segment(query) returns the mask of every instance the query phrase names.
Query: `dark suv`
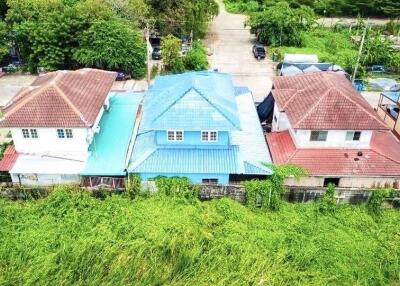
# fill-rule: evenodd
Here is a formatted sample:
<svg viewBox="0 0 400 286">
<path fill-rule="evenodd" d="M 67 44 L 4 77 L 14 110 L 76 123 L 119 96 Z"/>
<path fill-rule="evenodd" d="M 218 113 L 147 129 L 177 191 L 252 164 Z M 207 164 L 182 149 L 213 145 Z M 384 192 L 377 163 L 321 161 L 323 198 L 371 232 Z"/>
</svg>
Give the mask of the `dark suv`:
<svg viewBox="0 0 400 286">
<path fill-rule="evenodd" d="M 259 60 L 262 59 L 264 59 L 266 56 L 266 52 L 264 46 L 261 44 L 255 44 L 253 47 L 253 53 L 255 58 Z"/>
<path fill-rule="evenodd" d="M 161 55 L 161 48 L 159 47 L 154 47 L 152 52 L 151 56 L 153 60 L 161 60 L 162 56 Z"/>
</svg>

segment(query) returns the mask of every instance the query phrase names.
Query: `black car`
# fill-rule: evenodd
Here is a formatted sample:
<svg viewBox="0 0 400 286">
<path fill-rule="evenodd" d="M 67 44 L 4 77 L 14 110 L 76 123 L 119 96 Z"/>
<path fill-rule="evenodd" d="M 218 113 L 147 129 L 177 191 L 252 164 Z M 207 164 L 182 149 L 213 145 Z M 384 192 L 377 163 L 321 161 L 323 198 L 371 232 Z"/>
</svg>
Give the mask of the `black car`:
<svg viewBox="0 0 400 286">
<path fill-rule="evenodd" d="M 152 57 L 153 60 L 161 60 L 162 56 L 161 55 L 161 51 L 160 47 L 154 47 L 152 53 L 151 57 Z"/>
<path fill-rule="evenodd" d="M 117 71 L 117 75 L 116 80 L 119 81 L 123 81 L 131 79 L 131 76 L 125 72 L 123 71 Z"/>
<path fill-rule="evenodd" d="M 266 56 L 266 52 L 264 46 L 260 44 L 255 44 L 253 47 L 253 53 L 255 58 L 259 60 L 262 59 L 264 59 Z"/>
</svg>

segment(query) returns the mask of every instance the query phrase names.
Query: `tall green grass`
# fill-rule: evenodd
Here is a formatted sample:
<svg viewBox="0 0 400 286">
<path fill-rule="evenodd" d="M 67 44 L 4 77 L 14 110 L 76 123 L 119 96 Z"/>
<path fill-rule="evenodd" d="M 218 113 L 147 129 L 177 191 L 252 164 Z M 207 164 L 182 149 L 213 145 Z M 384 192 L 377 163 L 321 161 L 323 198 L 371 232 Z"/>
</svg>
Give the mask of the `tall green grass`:
<svg viewBox="0 0 400 286">
<path fill-rule="evenodd" d="M 0 285 L 389 285 L 400 285 L 400 211 L 386 209 L 379 218 L 371 216 L 364 206 L 342 205 L 333 213 L 322 215 L 318 210 L 318 204 L 283 204 L 278 212 L 253 211 L 229 199 L 216 200 L 208 202 L 188 201 L 160 194 L 146 199 L 139 198 L 132 200 L 127 197 L 114 195 L 100 200 L 82 192 L 72 191 L 66 186 L 52 193 L 48 198 L 36 201 L 16 202 L 0 199 Z"/>
</svg>

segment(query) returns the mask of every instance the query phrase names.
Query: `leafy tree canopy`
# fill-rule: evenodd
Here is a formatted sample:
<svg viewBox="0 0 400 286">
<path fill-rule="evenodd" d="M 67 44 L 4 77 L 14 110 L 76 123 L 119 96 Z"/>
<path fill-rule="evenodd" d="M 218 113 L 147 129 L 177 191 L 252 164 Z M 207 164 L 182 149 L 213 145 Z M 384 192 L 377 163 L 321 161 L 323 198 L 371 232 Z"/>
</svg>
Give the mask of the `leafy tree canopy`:
<svg viewBox="0 0 400 286">
<path fill-rule="evenodd" d="M 163 39 L 161 49 L 163 57 L 163 60 L 165 67 L 166 72 L 177 73 L 183 72 L 185 68 L 181 54 L 181 41 L 177 38 L 171 35 L 169 35 Z"/>
<path fill-rule="evenodd" d="M 142 39 L 142 35 L 137 30 L 132 28 L 122 20 L 116 19 L 99 21 L 94 24 L 79 37 L 79 48 L 76 49 L 73 57 L 78 62 L 91 67 L 114 70 L 121 69 L 129 73 L 136 78 L 140 78 L 144 76 L 146 71 L 146 46 Z"/>
<path fill-rule="evenodd" d="M 313 10 L 306 6 L 302 6 L 299 8 L 291 8 L 287 2 L 280 2 L 275 5 L 270 7 L 264 11 L 252 14 L 247 21 L 247 25 L 251 27 L 251 32 L 257 35 L 259 41 L 269 45 L 276 46 L 288 45 L 299 46 L 302 44 L 301 32 L 309 30 L 311 26 L 315 23 L 316 18 Z"/>
</svg>

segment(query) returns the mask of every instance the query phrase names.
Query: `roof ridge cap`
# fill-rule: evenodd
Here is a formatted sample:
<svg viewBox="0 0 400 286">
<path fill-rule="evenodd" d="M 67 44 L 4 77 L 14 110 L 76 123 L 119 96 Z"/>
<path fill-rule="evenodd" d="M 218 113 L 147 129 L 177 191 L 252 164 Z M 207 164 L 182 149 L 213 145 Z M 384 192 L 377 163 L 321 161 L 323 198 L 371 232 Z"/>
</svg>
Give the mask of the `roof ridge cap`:
<svg viewBox="0 0 400 286">
<path fill-rule="evenodd" d="M 332 87 L 328 89 L 314 104 L 304 115 L 300 120 L 298 120 L 294 127 L 297 126 L 309 116 L 311 112 L 315 110 L 315 109 L 324 98 L 325 100 L 325 98 L 330 91 L 331 91 Z"/>
<path fill-rule="evenodd" d="M 72 109 L 79 117 L 84 123 L 85 125 L 90 126 L 89 122 L 87 121 L 83 115 L 79 110 L 71 101 L 68 97 L 55 82 L 50 84 L 64 100 Z"/>
</svg>

